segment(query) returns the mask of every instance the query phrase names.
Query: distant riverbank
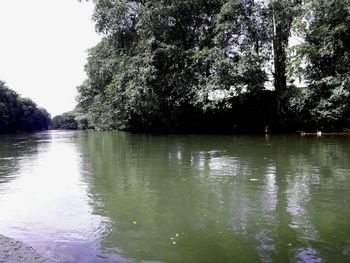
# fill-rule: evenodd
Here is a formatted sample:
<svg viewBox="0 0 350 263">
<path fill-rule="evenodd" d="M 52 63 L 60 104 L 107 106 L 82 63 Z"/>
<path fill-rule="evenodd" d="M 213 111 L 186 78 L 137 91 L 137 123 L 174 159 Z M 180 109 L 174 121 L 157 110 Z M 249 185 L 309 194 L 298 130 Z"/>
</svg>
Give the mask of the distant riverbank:
<svg viewBox="0 0 350 263">
<path fill-rule="evenodd" d="M 9 263 L 19 263 L 17 262 L 26 263 L 53 263 L 53 262 L 43 257 L 36 252 L 33 248 L 26 245 L 22 242 L 0 235 L 0 262 Z"/>
</svg>

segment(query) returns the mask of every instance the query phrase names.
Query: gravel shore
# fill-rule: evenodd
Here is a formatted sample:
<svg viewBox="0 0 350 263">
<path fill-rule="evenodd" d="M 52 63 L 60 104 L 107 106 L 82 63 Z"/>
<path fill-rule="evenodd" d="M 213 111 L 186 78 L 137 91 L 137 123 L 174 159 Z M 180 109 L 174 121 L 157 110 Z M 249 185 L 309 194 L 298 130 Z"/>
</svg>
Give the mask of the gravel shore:
<svg viewBox="0 0 350 263">
<path fill-rule="evenodd" d="M 47 259 L 38 254 L 34 249 L 26 245 L 22 242 L 0 235 L 0 263 L 55 263 Z"/>
</svg>

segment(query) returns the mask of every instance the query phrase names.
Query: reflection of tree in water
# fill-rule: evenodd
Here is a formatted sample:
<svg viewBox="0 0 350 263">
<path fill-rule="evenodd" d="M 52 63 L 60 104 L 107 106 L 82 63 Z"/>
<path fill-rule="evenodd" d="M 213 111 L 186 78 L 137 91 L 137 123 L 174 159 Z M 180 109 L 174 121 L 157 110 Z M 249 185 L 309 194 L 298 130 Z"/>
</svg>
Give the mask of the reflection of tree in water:
<svg viewBox="0 0 350 263">
<path fill-rule="evenodd" d="M 100 260 L 99 247 L 100 237 L 108 226 L 108 220 L 98 215 L 91 214 L 91 208 L 86 186 L 89 182 L 83 180 L 84 170 L 80 166 L 81 161 L 80 152 L 77 148 L 77 133 L 61 131 L 28 135 L 25 139 L 10 137 L 11 141 L 6 147 L 10 149 L 14 145 L 24 145 L 22 151 L 24 155 L 17 154 L 17 152 L 8 155 L 19 159 L 17 171 L 11 171 L 14 179 L 5 184 L 4 191 L 0 191 L 0 232 L 29 244 L 49 258 L 62 262 L 111 262 L 115 257 L 108 258 L 109 255 L 103 255 L 104 259 Z M 31 144 L 32 140 L 38 145 L 37 150 L 38 154 L 31 154 L 32 148 Z M 121 262 L 118 257 L 116 261 Z"/>
<path fill-rule="evenodd" d="M 0 189 L 2 188 L 1 184 L 6 183 L 15 178 L 15 176 L 21 168 L 21 166 L 26 159 L 33 158 L 38 154 L 39 150 L 38 150 L 42 144 L 46 143 L 45 139 L 46 133 L 39 133 L 35 134 L 24 134 L 8 135 L 4 134 L 0 135 Z"/>
<path fill-rule="evenodd" d="M 322 258 L 327 261 L 332 260 L 338 255 L 343 258 L 342 251 L 338 249 L 346 242 L 346 238 L 339 232 L 343 231 L 338 227 L 333 227 L 331 232 L 325 231 L 338 217 L 342 208 L 338 205 L 336 200 L 349 199 L 350 194 L 336 192 L 344 181 L 342 177 L 349 172 L 349 142 L 344 138 L 346 140 L 313 139 L 302 140 L 296 141 L 292 149 L 291 154 L 288 154 L 288 158 L 280 158 L 284 161 L 279 166 L 282 177 L 284 181 L 281 185 L 286 186 L 283 190 L 285 198 L 285 203 L 288 216 L 288 226 L 293 232 L 296 240 L 290 240 L 291 249 L 289 253 L 296 258 L 298 262 L 321 262 Z M 335 210 L 327 216 L 325 214 L 329 205 Z M 331 240 L 335 233 L 337 233 L 337 238 Z M 328 217 L 329 223 L 323 220 Z M 348 222 L 346 222 L 346 227 L 349 227 Z M 332 190 L 327 192 L 325 188 Z M 347 170 L 346 174 L 343 169 Z"/>
<path fill-rule="evenodd" d="M 261 261 L 288 261 L 292 257 L 297 259 L 306 254 L 316 260 L 327 256 L 320 252 L 320 240 L 329 238 L 315 214 L 320 213 L 318 200 L 314 200 L 315 196 L 320 195 L 319 190 L 331 181 L 334 185 L 338 185 L 342 178 L 340 169 L 350 169 L 345 160 L 350 158 L 346 141 L 332 145 L 326 141 L 306 140 L 284 137 L 271 138 L 267 144 L 264 138 L 252 137 L 209 136 L 158 136 L 134 135 L 123 133 L 90 133 L 81 140 L 84 157 L 91 165 L 91 193 L 95 201 L 95 212 L 111 218 L 114 224 L 112 231 L 107 235 L 104 241 L 106 247 L 118 246 L 127 256 L 140 259 L 184 261 L 194 258 L 202 262 L 222 262 L 230 260 Z M 322 173 L 328 166 L 337 168 L 330 174 Z M 329 152 L 336 156 L 331 158 Z M 323 198 L 326 204 L 327 196 Z"/>
</svg>

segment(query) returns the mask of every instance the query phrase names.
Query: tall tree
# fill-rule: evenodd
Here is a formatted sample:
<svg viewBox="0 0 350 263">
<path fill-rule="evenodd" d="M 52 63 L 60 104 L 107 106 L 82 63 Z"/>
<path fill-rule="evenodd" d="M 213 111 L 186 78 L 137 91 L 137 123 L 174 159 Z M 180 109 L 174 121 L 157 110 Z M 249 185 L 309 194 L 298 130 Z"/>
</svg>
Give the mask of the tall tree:
<svg viewBox="0 0 350 263">
<path fill-rule="evenodd" d="M 92 125 L 100 129 L 118 129 L 144 131 L 155 130 L 178 131 L 183 128 L 198 127 L 206 121 L 208 116 L 211 122 L 221 116 L 229 123 L 237 123 L 238 113 L 255 120 L 260 117 L 278 120 L 277 124 L 282 125 L 291 113 L 292 106 L 287 104 L 292 93 L 287 87 L 287 53 L 288 41 L 291 35 L 293 22 L 298 21 L 300 25 L 306 21 L 309 26 L 304 28 L 306 44 L 303 48 L 305 55 L 309 60 L 308 78 L 311 88 L 316 94 L 335 89 L 323 89 L 317 92 L 316 83 L 328 80 L 326 72 L 332 71 L 337 77 L 332 79 L 334 87 L 346 86 L 347 75 L 339 72 L 347 72 L 347 24 L 339 21 L 347 20 L 348 0 L 319 1 L 283 0 L 180 0 L 176 1 L 158 0 L 93 0 L 95 7 L 94 18 L 98 32 L 104 34 L 103 40 L 95 47 L 90 50 L 86 70 L 89 78 L 79 87 L 79 106 L 85 112 Z M 271 92 L 266 91 L 267 64 L 273 60 L 274 70 L 273 78 L 275 91 Z M 329 102 L 316 103 L 314 99 L 307 102 L 308 96 L 301 97 L 313 112 L 325 113 L 318 110 Z M 342 96 L 332 97 L 340 106 L 345 104 L 339 98 L 345 98 L 347 90 L 341 89 Z M 343 60 L 335 70 L 331 65 L 333 61 Z M 322 46 L 322 39 L 325 35 L 329 44 Z M 300 11 L 309 9 L 306 15 L 302 16 Z M 337 11 L 342 17 L 336 20 Z M 344 112 L 339 110 L 338 115 Z"/>
<path fill-rule="evenodd" d="M 87 68 L 89 79 L 80 89 L 80 100 L 83 105 L 85 100 L 92 102 L 97 110 L 88 107 L 96 116 L 96 124 L 102 128 L 135 129 L 148 129 L 158 127 L 172 130 L 180 122 L 186 120 L 188 110 L 190 110 L 196 78 L 194 78 L 193 55 L 196 51 L 202 49 L 211 44 L 213 33 L 215 17 L 221 5 L 219 0 L 193 2 L 185 0 L 171 2 L 160 0 L 148 1 L 94 1 L 96 6 L 94 16 L 98 31 L 106 34 L 106 38 L 96 47 L 90 51 L 89 61 Z M 108 117 L 102 118 L 105 112 L 109 112 Z M 104 125 L 101 120 L 108 119 Z"/>
<path fill-rule="evenodd" d="M 276 94 L 277 110 L 278 114 L 282 114 L 284 110 L 284 106 L 285 102 L 287 88 L 286 67 L 286 61 L 287 57 L 286 52 L 288 45 L 288 41 L 291 34 L 291 30 L 293 21 L 298 11 L 297 7 L 301 4 L 301 0 L 270 0 L 270 7 L 272 24 L 272 34 L 273 52 L 274 74 L 274 86 Z"/>
<path fill-rule="evenodd" d="M 306 7 L 303 16 L 303 26 L 300 32 L 305 40 L 305 42 L 297 47 L 300 54 L 306 59 L 306 77 L 309 87 L 307 95 L 304 102 L 305 107 L 307 107 L 311 117 L 319 127 L 328 127 L 328 129 L 338 129 L 350 126 L 350 120 L 350 17 L 350 0 L 334 0 L 330 1 L 322 0 L 311 0 L 306 2 Z"/>
</svg>

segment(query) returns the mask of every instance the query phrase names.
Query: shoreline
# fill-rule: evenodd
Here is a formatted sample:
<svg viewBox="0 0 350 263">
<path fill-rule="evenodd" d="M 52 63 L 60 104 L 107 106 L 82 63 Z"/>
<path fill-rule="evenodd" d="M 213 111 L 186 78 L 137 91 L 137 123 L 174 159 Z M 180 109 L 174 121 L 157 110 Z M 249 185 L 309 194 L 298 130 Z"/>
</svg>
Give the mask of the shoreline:
<svg viewBox="0 0 350 263">
<path fill-rule="evenodd" d="M 4 236 L 0 234 L 0 263 L 19 263 L 17 262 L 25 263 L 54 263 L 54 262 L 42 256 L 35 251 L 35 249 L 27 245 L 20 241 Z"/>
</svg>

